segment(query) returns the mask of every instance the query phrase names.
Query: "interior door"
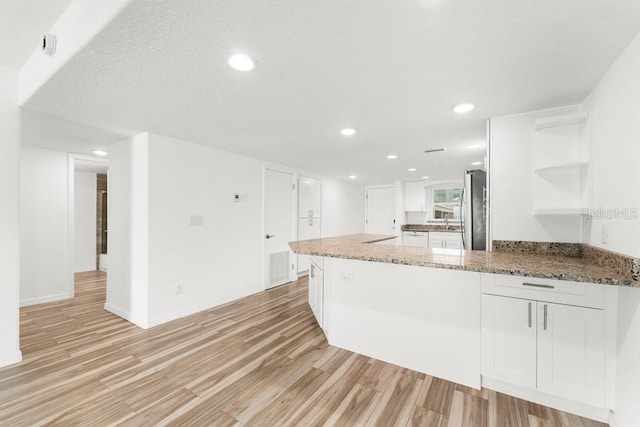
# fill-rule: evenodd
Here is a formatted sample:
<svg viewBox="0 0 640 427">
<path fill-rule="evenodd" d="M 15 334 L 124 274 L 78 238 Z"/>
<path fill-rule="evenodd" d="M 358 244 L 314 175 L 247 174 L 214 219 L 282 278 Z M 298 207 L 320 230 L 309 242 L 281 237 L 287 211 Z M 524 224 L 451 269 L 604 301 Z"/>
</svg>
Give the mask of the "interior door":
<svg viewBox="0 0 640 427">
<path fill-rule="evenodd" d="M 395 222 L 395 187 L 384 187 L 382 188 L 373 188 L 367 189 L 366 204 L 366 233 L 377 234 L 396 235 Z"/>
<path fill-rule="evenodd" d="M 266 289 L 291 281 L 293 272 L 292 253 L 287 243 L 295 239 L 294 206 L 294 174 L 275 170 L 265 169 L 264 220 L 264 284 Z"/>
</svg>

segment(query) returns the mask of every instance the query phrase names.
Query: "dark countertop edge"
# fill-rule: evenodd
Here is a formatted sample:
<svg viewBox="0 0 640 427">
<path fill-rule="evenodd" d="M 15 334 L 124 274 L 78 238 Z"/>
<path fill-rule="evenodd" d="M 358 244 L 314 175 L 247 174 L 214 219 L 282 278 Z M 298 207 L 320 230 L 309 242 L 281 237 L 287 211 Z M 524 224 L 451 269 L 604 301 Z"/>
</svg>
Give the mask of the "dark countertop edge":
<svg viewBox="0 0 640 427">
<path fill-rule="evenodd" d="M 397 236 L 385 236 L 387 237 L 383 237 L 373 238 L 369 240 L 361 242 L 363 244 L 370 244 L 389 240 L 396 239 Z"/>
<path fill-rule="evenodd" d="M 581 282 L 615 286 L 636 287 L 640 287 L 640 283 L 631 279 L 599 278 L 596 279 L 588 277 L 571 275 L 559 273 L 557 274 L 536 274 L 535 272 L 523 271 L 516 269 L 503 269 L 492 267 L 478 267 L 426 262 L 410 262 L 393 259 L 391 261 L 374 257 L 359 256 L 348 256 L 317 252 L 312 251 L 306 252 L 297 252 L 294 250 L 298 254 L 337 258 L 371 262 L 387 263 L 401 265 L 406 265 L 423 267 L 464 271 L 526 277 Z M 377 240 L 378 241 L 391 240 L 388 238 Z"/>
</svg>

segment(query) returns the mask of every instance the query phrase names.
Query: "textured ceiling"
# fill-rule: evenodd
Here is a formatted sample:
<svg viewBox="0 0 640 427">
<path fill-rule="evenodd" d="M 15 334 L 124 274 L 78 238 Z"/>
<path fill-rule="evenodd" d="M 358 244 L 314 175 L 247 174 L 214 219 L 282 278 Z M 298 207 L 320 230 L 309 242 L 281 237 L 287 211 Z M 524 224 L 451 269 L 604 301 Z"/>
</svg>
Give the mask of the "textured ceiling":
<svg viewBox="0 0 640 427">
<path fill-rule="evenodd" d="M 428 175 L 434 178 L 460 177 L 471 161 L 481 160 L 482 152 L 463 148 L 485 138 L 485 120 L 490 117 L 580 102 L 640 29 L 640 0 L 419 0 L 399 1 L 377 0 L 344 1 L 256 0 L 136 0 L 42 87 L 24 107 L 126 134 L 147 131 L 186 139 L 339 178 L 355 173 L 364 183 L 379 183 Z M 251 73 L 241 73 L 228 68 L 226 58 L 239 50 L 255 56 L 259 65 Z M 456 116 L 450 109 L 459 102 L 472 102 L 478 107 L 470 113 Z M 337 132 L 346 126 L 357 128 L 358 134 L 347 139 Z M 445 146 L 448 152 L 424 156 L 424 149 Z M 390 162 L 384 156 L 395 153 L 399 158 Z M 411 166 L 419 169 L 413 175 L 406 170 Z"/>
<path fill-rule="evenodd" d="M 21 67 L 32 53 L 39 47 L 42 35 L 48 31 L 72 0 L 0 0 L 0 64 L 12 68 L 17 69 Z"/>
</svg>

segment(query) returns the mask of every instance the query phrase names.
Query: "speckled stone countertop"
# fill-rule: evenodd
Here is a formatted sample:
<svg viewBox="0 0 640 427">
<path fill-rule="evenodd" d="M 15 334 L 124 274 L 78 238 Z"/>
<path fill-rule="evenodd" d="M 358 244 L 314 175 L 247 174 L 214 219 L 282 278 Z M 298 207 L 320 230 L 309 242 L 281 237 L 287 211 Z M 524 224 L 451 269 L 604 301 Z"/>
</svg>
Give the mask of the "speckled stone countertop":
<svg viewBox="0 0 640 427">
<path fill-rule="evenodd" d="M 401 226 L 401 231 L 409 231 L 432 232 L 451 232 L 460 233 L 460 225 L 450 225 L 448 226 L 444 224 L 406 224 Z"/>
<path fill-rule="evenodd" d="M 617 273 L 612 269 L 596 265 L 582 258 L 553 255 L 540 255 L 504 252 L 466 251 L 455 249 L 433 249 L 404 246 L 368 244 L 392 239 L 396 236 L 361 234 L 350 235 L 288 243 L 293 251 L 300 254 L 409 265 L 510 275 L 596 283 L 611 285 L 640 287 L 640 283 Z"/>
</svg>

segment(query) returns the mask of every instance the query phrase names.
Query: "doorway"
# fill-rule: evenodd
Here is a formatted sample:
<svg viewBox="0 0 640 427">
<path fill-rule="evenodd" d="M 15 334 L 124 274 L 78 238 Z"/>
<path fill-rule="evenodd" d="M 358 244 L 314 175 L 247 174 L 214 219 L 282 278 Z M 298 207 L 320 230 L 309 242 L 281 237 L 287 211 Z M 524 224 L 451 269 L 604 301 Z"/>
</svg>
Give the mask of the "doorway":
<svg viewBox="0 0 640 427">
<path fill-rule="evenodd" d="M 266 168 L 265 172 L 264 197 L 264 234 L 263 238 L 264 244 L 264 270 L 263 282 L 266 289 L 293 281 L 295 262 L 287 242 L 294 240 L 295 232 L 294 214 L 295 210 L 294 199 L 295 182 L 293 173 Z"/>
<path fill-rule="evenodd" d="M 366 233 L 375 234 L 396 235 L 395 205 L 396 207 L 395 187 L 371 187 L 366 190 L 366 210 L 365 229 Z"/>
</svg>

